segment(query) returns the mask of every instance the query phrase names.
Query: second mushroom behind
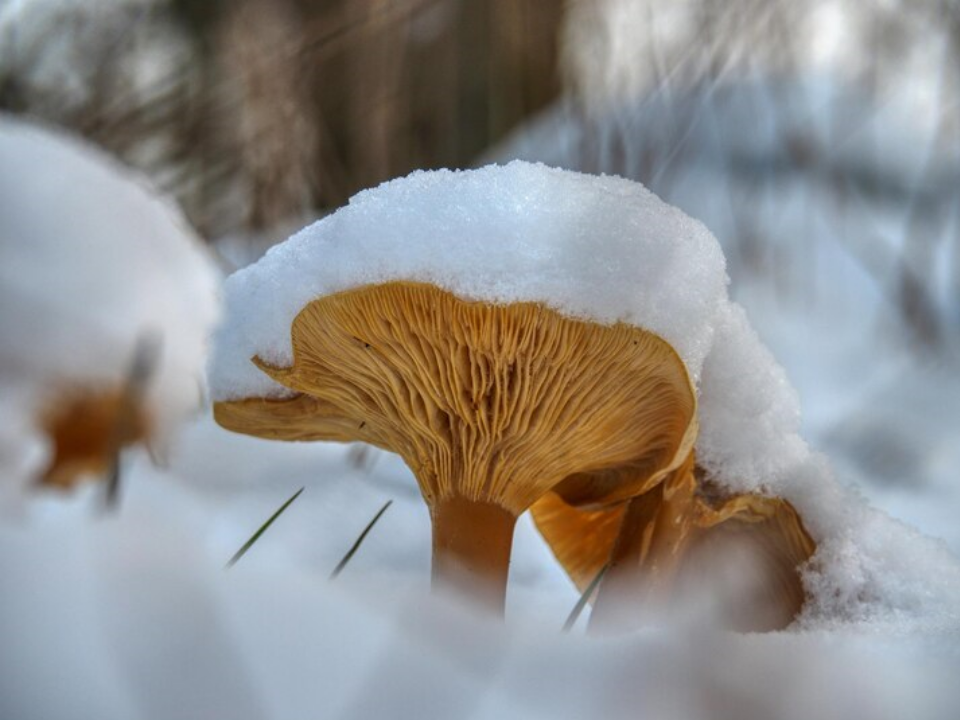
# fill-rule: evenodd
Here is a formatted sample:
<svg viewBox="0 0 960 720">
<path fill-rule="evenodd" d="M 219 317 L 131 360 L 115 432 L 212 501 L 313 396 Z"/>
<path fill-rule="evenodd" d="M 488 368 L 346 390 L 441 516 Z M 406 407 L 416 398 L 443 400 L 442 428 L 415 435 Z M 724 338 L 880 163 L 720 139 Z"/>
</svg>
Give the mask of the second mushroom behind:
<svg viewBox="0 0 960 720">
<path fill-rule="evenodd" d="M 816 547 L 796 510 L 785 500 L 753 493 L 734 495 L 715 488 L 692 455 L 662 483 L 628 501 L 590 512 L 575 508 L 553 492 L 534 505 L 532 512 L 538 529 L 577 585 L 584 589 L 601 571 L 605 571 L 591 618 L 591 629 L 608 630 L 635 626 L 651 616 L 689 612 L 704 615 L 724 626 L 741 631 L 766 631 L 786 628 L 800 612 L 806 598 L 799 569 L 812 555 Z"/>
</svg>

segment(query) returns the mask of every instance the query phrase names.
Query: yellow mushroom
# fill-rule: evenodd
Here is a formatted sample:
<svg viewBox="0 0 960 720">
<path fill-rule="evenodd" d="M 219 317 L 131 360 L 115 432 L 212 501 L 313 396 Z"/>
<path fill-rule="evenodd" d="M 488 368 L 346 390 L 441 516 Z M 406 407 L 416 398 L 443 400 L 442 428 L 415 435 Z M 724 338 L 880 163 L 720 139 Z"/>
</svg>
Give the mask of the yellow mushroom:
<svg viewBox="0 0 960 720">
<path fill-rule="evenodd" d="M 154 370 L 158 347 L 153 338 L 144 335 L 136 346 L 133 360 L 126 379 L 121 383 L 74 382 L 61 388 L 39 411 L 38 428 L 48 439 L 52 452 L 46 468 L 37 479 L 37 485 L 68 490 L 84 478 L 104 477 L 118 459 L 118 454 L 125 446 L 143 441 L 148 445 L 154 426 L 144 400 L 146 386 Z M 116 487 L 114 477 L 108 489 L 108 501 L 112 502 Z"/>
<path fill-rule="evenodd" d="M 663 482 L 632 499 L 598 510 L 583 512 L 552 492 L 532 506 L 532 514 L 539 530 L 575 583 L 582 589 L 608 564 L 591 619 L 591 627 L 611 627 L 634 623 L 645 611 L 664 610 L 678 603 L 690 602 L 697 594 L 711 593 L 712 607 L 721 622 L 732 629 L 756 631 L 780 629 L 792 622 L 806 599 L 798 568 L 814 553 L 815 546 L 795 509 L 786 500 L 754 494 L 726 495 L 718 492 L 706 479 L 692 454 Z"/>
<path fill-rule="evenodd" d="M 515 518 L 551 490 L 573 506 L 602 507 L 642 494 L 658 484 L 689 456 L 695 437 L 696 396 L 684 365 L 670 345 L 650 332 L 625 324 L 604 325 L 568 318 L 539 303 L 496 304 L 464 299 L 430 284 L 397 281 L 365 286 L 315 299 L 300 311 L 291 326 L 293 365 L 279 368 L 252 357 L 260 369 L 292 393 L 287 399 L 249 398 L 214 403 L 215 420 L 230 430 L 274 439 L 364 441 L 399 454 L 414 472 L 433 519 L 433 581 L 468 593 L 496 612 L 502 612 Z"/>
<path fill-rule="evenodd" d="M 123 446 L 143 440 L 148 436 L 149 422 L 141 402 L 127 390 L 108 388 L 79 388 L 63 392 L 55 404 L 51 404 L 41 413 L 40 426 L 51 443 L 52 451 L 47 467 L 38 480 L 40 485 L 65 489 L 72 487 L 83 478 L 101 476 L 107 472 L 117 453 Z"/>
</svg>

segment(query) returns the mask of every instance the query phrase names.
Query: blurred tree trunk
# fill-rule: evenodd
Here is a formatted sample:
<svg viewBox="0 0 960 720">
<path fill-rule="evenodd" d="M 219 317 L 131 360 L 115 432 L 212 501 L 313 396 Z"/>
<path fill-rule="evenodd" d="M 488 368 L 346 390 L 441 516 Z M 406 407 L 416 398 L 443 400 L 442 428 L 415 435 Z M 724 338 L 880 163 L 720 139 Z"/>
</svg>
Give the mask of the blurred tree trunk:
<svg viewBox="0 0 960 720">
<path fill-rule="evenodd" d="M 558 97 L 557 47 L 564 0 L 155 0 L 136 6 L 126 3 L 74 3 L 51 15 L 26 2 L 22 11 L 40 19 L 30 43 L 19 42 L 13 59 L 0 64 L 0 108 L 33 114 L 76 130 L 147 173 L 181 203 L 192 223 L 207 237 L 282 229 L 285 222 L 339 207 L 356 191 L 418 168 L 466 167 L 502 136 Z M 34 70 L 63 48 L 78 59 L 75 73 L 82 92 L 68 98 L 67 88 L 49 88 L 36 80 Z M 161 78 L 156 70 L 158 53 L 166 62 Z"/>
<path fill-rule="evenodd" d="M 302 19 L 290 0 L 242 0 L 231 5 L 217 32 L 220 63 L 231 101 L 220 106 L 222 128 L 235 134 L 238 148 L 239 176 L 245 179 L 247 197 L 245 223 L 251 230 L 265 230 L 304 216 L 312 204 L 317 148 L 316 124 L 311 115 L 313 108 L 309 101 L 309 85 L 305 83 L 298 59 L 303 47 Z"/>
<path fill-rule="evenodd" d="M 314 98 L 322 124 L 329 130 L 329 146 L 321 162 L 348 170 L 342 187 L 320 187 L 319 205 L 332 208 L 343 203 L 353 192 L 418 168 L 463 167 L 522 121 L 554 100 L 561 90 L 556 57 L 564 0 L 336 0 L 322 4 L 321 12 L 314 9 L 302 62 L 317 69 Z M 301 0 L 302 7 L 317 8 L 316 4 Z"/>
</svg>

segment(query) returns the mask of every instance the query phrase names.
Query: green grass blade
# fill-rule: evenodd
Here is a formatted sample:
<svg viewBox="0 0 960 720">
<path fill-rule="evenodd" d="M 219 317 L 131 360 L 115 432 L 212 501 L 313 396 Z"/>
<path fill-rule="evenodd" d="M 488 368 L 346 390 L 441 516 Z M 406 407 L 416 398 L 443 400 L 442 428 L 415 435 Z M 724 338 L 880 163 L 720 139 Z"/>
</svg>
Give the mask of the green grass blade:
<svg viewBox="0 0 960 720">
<path fill-rule="evenodd" d="M 563 627 L 563 632 L 569 632 L 574 626 L 586 605 L 598 586 L 609 567 L 609 563 L 606 563 L 588 585 L 581 595 L 573 609 L 571 611 Z"/>
<path fill-rule="evenodd" d="M 330 575 L 331 580 L 335 579 L 349 562 L 371 530 L 388 508 L 392 504 L 393 500 L 388 500 L 380 509 L 364 529 Z"/>
<path fill-rule="evenodd" d="M 225 565 L 225 569 L 231 568 L 259 539 L 262 535 L 272 524 L 300 495 L 305 488 L 302 487 L 274 512 L 274 513 L 247 541 L 233 556 Z"/>
</svg>

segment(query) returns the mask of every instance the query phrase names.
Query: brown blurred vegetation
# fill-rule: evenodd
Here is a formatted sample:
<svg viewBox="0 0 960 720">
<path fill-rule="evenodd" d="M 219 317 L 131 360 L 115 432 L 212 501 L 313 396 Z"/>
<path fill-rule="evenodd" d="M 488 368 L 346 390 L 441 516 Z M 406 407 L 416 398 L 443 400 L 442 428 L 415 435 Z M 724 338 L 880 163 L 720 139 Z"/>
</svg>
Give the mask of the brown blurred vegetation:
<svg viewBox="0 0 960 720">
<path fill-rule="evenodd" d="M 0 109 L 25 112 L 76 130 L 147 173 L 178 198 L 194 225 L 207 237 L 275 229 L 342 205 L 354 192 L 418 168 L 469 167 L 483 150 L 559 95 L 558 38 L 564 0 L 163 0 L 147 5 L 91 3 L 89 9 L 52 19 L 51 31 L 38 32 L 35 46 L 18 47 L 12 72 L 0 73 Z M 88 91 L 80 102 L 66 103 L 62 95 L 22 82 L 30 65 L 43 55 L 51 33 L 69 34 L 89 66 L 84 77 Z M 169 38 L 164 49 L 172 54 L 146 86 L 124 70 L 151 53 L 161 29 Z"/>
</svg>

